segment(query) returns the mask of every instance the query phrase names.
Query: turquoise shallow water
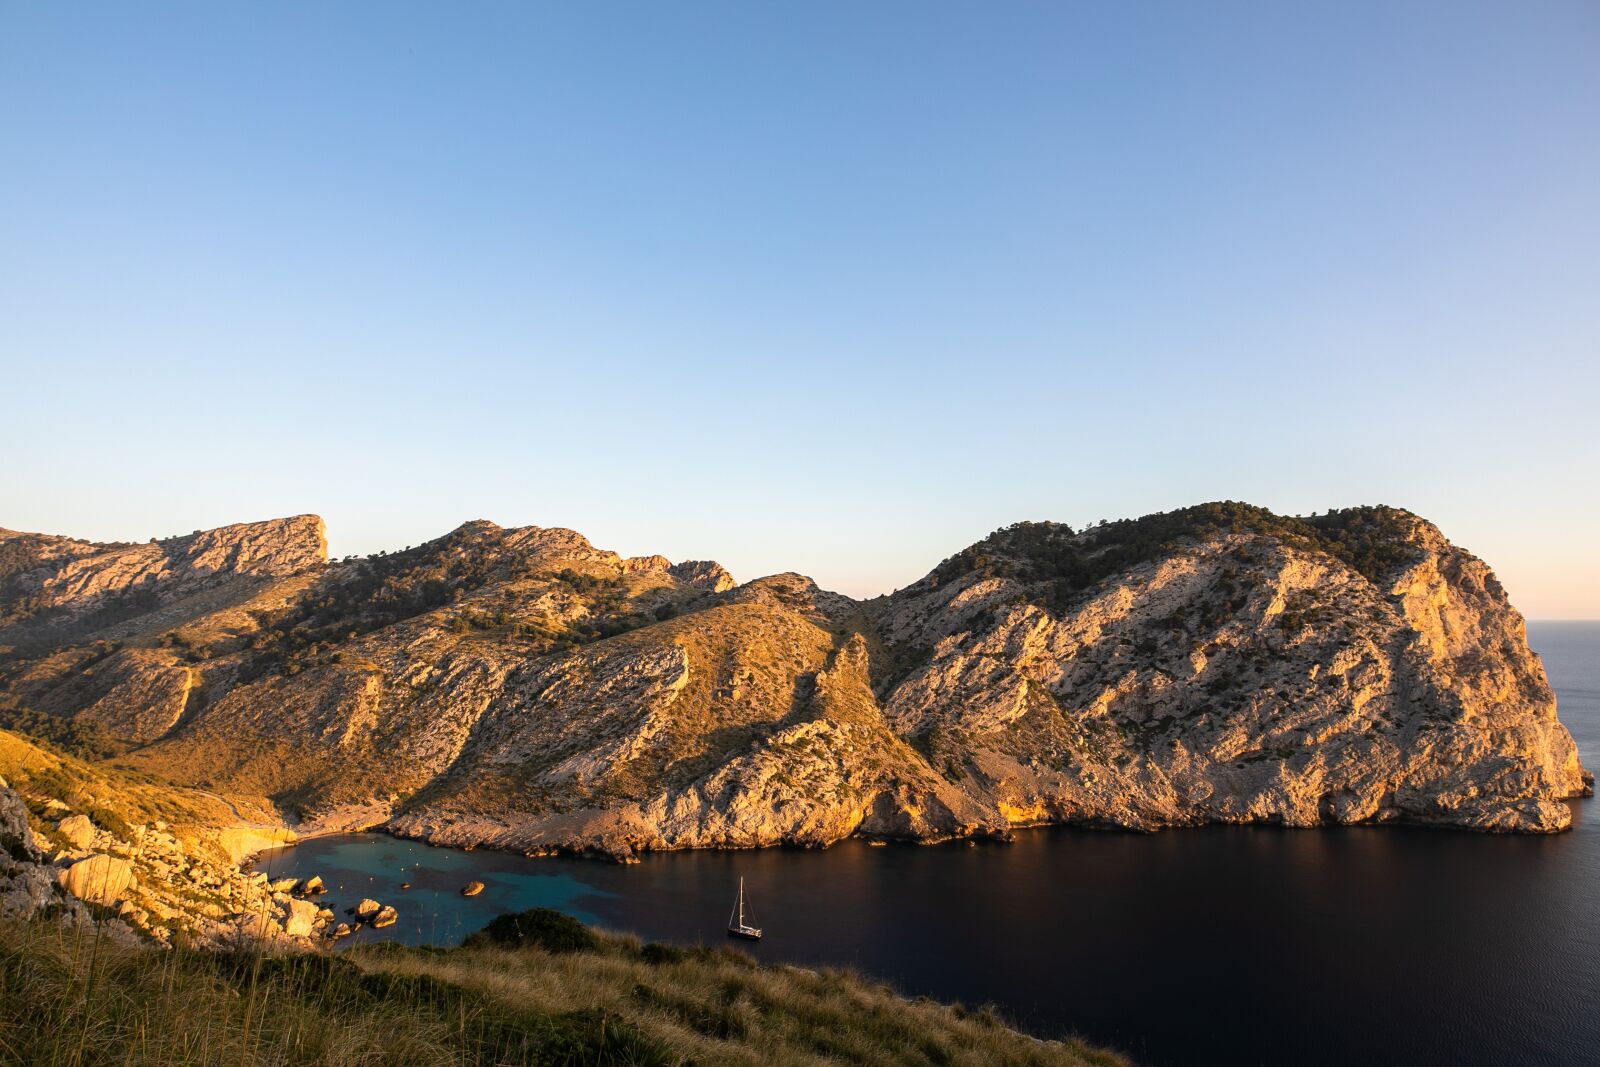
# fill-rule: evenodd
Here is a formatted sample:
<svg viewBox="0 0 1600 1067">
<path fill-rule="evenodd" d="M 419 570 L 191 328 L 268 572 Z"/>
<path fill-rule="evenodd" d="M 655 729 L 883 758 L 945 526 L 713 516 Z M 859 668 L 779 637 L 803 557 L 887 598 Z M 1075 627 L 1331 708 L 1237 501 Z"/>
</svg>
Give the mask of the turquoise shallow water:
<svg viewBox="0 0 1600 1067">
<path fill-rule="evenodd" d="M 364 931 L 358 936 L 417 944 L 455 944 L 498 914 L 539 906 L 556 908 L 590 923 L 602 923 L 602 912 L 590 908 L 613 894 L 584 881 L 585 866 L 533 862 L 515 854 L 437 848 L 380 834 L 353 834 L 315 839 L 297 847 L 264 854 L 254 866 L 273 877 L 322 875 L 329 892 L 325 900 L 339 912 L 367 896 L 396 906 L 401 918 L 391 929 Z M 461 897 L 460 889 L 473 879 L 485 883 L 484 892 L 472 898 Z M 403 882 L 412 884 L 409 890 L 398 889 Z"/>
<path fill-rule="evenodd" d="M 262 858 L 272 874 L 323 875 L 337 908 L 369 895 L 399 908 L 400 923 L 376 934 L 415 943 L 454 944 L 499 912 L 543 905 L 650 938 L 720 944 L 737 879 L 745 876 L 764 942 L 745 948 L 762 959 L 855 966 L 911 992 L 998 1006 L 1022 1025 L 1044 1035 L 1075 1031 L 1153 1064 L 1219 1063 L 1600 1064 L 1600 819 L 1590 801 L 1575 804 L 1575 831 L 1551 837 L 1500 837 L 1448 831 L 1365 827 L 1307 831 L 1219 827 L 1148 835 L 1068 829 L 1023 833 L 1014 845 L 870 848 L 852 840 L 823 852 L 779 851 L 653 855 L 637 866 L 440 849 L 378 835 L 325 837 Z M 1600 623 L 1530 624 L 1530 642 L 1544 659 L 1567 723 L 1591 769 L 1600 767 Z M 461 898 L 459 888 L 473 878 L 487 884 L 479 898 Z"/>
</svg>

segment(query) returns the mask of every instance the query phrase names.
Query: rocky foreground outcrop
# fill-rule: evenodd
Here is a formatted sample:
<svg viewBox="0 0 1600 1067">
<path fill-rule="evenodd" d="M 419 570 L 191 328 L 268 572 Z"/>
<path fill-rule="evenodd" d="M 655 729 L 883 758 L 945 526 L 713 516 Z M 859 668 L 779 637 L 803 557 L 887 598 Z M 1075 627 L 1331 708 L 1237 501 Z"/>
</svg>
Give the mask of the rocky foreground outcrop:
<svg viewBox="0 0 1600 1067">
<path fill-rule="evenodd" d="M 242 870 L 239 863 L 262 850 L 295 842 L 295 833 L 260 820 L 271 811 L 240 809 L 229 799 L 151 782 L 54 754 L 6 731 L 0 731 L 0 765 L 15 777 L 0 777 L 0 920 L 43 919 L 111 935 L 125 942 L 220 947 L 248 942 L 285 948 L 314 946 L 341 936 L 319 879 L 270 881 L 267 872 Z M 163 812 L 180 821 L 171 824 L 154 813 Z"/>
<path fill-rule="evenodd" d="M 716 563 L 616 556 L 565 530 L 474 523 L 406 552 L 328 564 L 319 521 L 309 517 L 197 535 L 183 551 L 96 546 L 19 534 L 0 574 L 0 610 L 13 651 L 0 661 L 0 689 L 15 721 L 123 751 L 117 763 L 195 787 L 264 798 L 301 830 L 378 826 L 444 843 L 629 855 L 644 849 L 829 843 L 851 834 L 924 840 L 1003 833 L 1019 825 L 1078 823 L 1145 829 L 1219 822 L 1303 826 L 1399 820 L 1498 831 L 1550 832 L 1569 825 L 1568 799 L 1592 790 L 1519 618 L 1489 569 L 1414 514 L 1380 507 L 1294 519 L 1228 503 L 1077 530 L 1047 522 L 1014 525 L 948 559 L 921 581 L 888 597 L 858 603 L 790 573 L 739 585 Z M 102 612 L 112 581 L 80 577 L 139 572 L 140 602 Z M 91 560 L 137 550 L 146 569 Z M 175 559 L 209 559 L 202 574 Z"/>
</svg>

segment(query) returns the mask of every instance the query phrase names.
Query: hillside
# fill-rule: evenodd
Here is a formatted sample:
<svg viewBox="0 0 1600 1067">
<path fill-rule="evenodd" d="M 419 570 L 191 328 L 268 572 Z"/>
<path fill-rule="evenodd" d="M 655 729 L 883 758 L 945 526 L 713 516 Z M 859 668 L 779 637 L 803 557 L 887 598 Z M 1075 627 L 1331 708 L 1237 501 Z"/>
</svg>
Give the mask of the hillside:
<svg viewBox="0 0 1600 1067">
<path fill-rule="evenodd" d="M 40 916 L 60 918 L 69 929 L 94 927 L 122 942 L 216 946 L 235 943 L 241 931 L 270 935 L 307 948 L 330 928 L 331 914 L 321 915 L 315 903 L 275 893 L 264 875 L 241 871 L 240 861 L 261 849 L 294 841 L 296 835 L 278 826 L 275 812 L 261 800 L 180 788 L 153 776 L 88 763 L 0 730 L 0 920 L 25 920 Z"/>
<path fill-rule="evenodd" d="M 380 1063 L 452 1065 L 785 1065 L 1010 1064 L 1026 1067 L 1121 1064 L 1122 1058 L 1072 1040 L 1043 1041 L 1013 1031 L 990 1012 L 903 998 L 887 987 L 847 973 L 759 966 L 737 950 L 666 946 L 587 929 L 565 915 L 541 910 L 499 918 L 458 949 L 408 949 L 382 942 L 335 954 L 322 951 L 347 930 L 334 911 L 357 900 L 322 896 L 315 880 L 274 882 L 238 867 L 244 855 L 295 836 L 263 825 L 247 798 L 217 796 L 83 761 L 0 730 L 0 951 L 0 1063 L 76 1065 L 125 1061 L 151 1065 Z"/>
<path fill-rule="evenodd" d="M 1486 830 L 1550 832 L 1570 824 L 1564 800 L 1591 788 L 1517 614 L 1488 567 L 1410 512 L 1370 507 L 1296 519 L 1237 504 L 1213 504 L 1076 531 L 1054 523 L 1019 523 L 961 552 L 895 595 L 858 603 L 790 573 L 738 584 L 716 563 L 616 556 L 565 530 L 471 522 L 432 542 L 393 554 L 329 563 L 315 517 L 248 524 L 143 546 L 99 546 L 40 535 L 0 534 L 0 720 L 131 773 L 154 774 L 195 789 L 254 797 L 300 832 L 376 826 L 438 842 L 630 855 L 643 849 L 828 843 L 853 834 L 935 841 L 1057 821 L 1147 829 L 1215 822 L 1312 825 L 1400 820 Z"/>
<path fill-rule="evenodd" d="M 1117 1067 L 1122 1058 L 1072 1041 L 1041 1041 L 1010 1030 L 991 1013 L 900 998 L 887 988 L 848 974 L 757 966 L 738 952 L 681 949 L 586 931 L 560 916 L 532 916 L 563 938 L 494 939 L 448 951 L 376 946 L 339 954 L 263 955 L 251 952 L 145 951 L 67 934 L 43 924 L 0 923 L 0 1063 L 68 1065 L 134 1063 L 156 1066 L 361 1064 L 574 1067 L 821 1067 L 826 1064 L 1048 1067 Z"/>
</svg>

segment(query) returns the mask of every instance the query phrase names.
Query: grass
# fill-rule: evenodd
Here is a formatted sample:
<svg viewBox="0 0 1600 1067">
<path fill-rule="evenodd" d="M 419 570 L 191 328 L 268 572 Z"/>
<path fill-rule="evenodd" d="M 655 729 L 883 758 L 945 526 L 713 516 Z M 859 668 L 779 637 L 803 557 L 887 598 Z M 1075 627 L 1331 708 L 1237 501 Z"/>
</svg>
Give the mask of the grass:
<svg viewBox="0 0 1600 1067">
<path fill-rule="evenodd" d="M 993 1013 L 907 1000 L 851 974 L 759 966 L 733 950 L 680 949 L 597 932 L 586 948 L 549 952 L 532 940 L 512 946 L 483 937 L 468 947 L 446 950 L 381 945 L 357 948 L 339 956 L 308 954 L 286 956 L 133 948 L 45 923 L 0 925 L 0 1063 L 76 1067 L 91 1064 L 188 1065 L 608 1065 L 973 1065 L 1118 1065 L 1123 1059 L 1075 1042 L 1041 1042 L 1008 1029 Z"/>
</svg>

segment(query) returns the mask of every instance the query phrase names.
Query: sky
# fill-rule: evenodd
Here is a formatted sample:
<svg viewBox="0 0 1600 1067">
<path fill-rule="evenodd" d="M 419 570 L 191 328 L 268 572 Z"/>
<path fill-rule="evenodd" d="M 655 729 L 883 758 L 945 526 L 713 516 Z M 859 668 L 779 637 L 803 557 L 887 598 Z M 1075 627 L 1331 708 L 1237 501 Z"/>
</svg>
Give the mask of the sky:
<svg viewBox="0 0 1600 1067">
<path fill-rule="evenodd" d="M 1600 618 L 1600 7 L 1587 0 L 1303 3 L 312 4 L 29 4 L 0 0 L 0 526 L 125 541 L 304 511 L 324 516 L 335 556 L 417 545 L 470 519 L 569 527 L 620 553 L 719 559 L 741 579 L 792 569 L 854 596 L 891 591 L 997 527 L 1028 518 L 1090 523 L 1229 498 L 1295 514 L 1374 502 L 1413 509 L 1492 565 L 1529 618 Z"/>
</svg>

